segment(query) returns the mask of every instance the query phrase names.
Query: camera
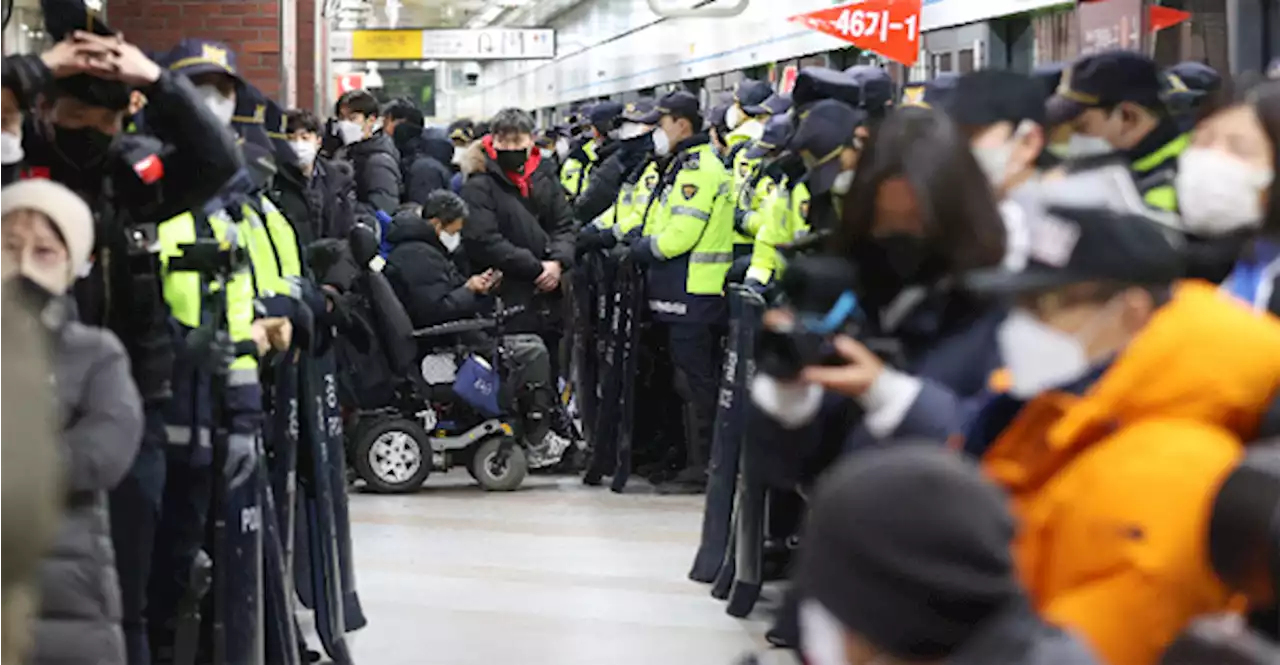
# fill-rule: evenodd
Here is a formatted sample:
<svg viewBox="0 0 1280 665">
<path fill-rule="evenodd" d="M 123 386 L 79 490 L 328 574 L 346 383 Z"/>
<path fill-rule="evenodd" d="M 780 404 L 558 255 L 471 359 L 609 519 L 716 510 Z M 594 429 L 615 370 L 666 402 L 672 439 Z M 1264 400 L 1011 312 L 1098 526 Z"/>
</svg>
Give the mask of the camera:
<svg viewBox="0 0 1280 665">
<path fill-rule="evenodd" d="M 843 362 L 832 346 L 832 340 L 837 333 L 857 336 L 863 326 L 856 292 L 858 280 L 855 265 L 841 258 L 814 254 L 803 254 L 790 259 L 778 283 L 779 302 L 790 306 L 795 315 L 786 325 L 766 326 L 757 336 L 755 353 L 758 370 L 779 379 L 790 380 L 797 378 L 804 367 L 814 365 L 839 365 Z"/>
<path fill-rule="evenodd" d="M 464 79 L 468 86 L 474 86 L 478 85 L 482 70 L 481 66 L 478 62 L 472 61 L 462 63 L 461 67 Z"/>
</svg>

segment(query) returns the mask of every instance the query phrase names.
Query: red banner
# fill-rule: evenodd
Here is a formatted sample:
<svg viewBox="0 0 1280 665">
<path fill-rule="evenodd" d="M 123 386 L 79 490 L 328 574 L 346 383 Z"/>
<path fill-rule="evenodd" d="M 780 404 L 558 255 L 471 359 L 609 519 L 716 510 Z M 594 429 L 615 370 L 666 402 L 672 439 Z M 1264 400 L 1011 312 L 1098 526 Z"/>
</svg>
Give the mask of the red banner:
<svg viewBox="0 0 1280 665">
<path fill-rule="evenodd" d="M 780 94 L 790 94 L 794 87 L 798 74 L 798 68 L 794 65 L 789 65 L 784 68 L 781 79 L 777 89 Z"/>
<path fill-rule="evenodd" d="M 833 7 L 791 17 L 789 21 L 799 23 L 810 29 L 847 41 L 861 49 L 873 52 L 907 66 L 914 65 L 919 55 L 921 0 L 865 0 L 860 2 Z"/>
<path fill-rule="evenodd" d="M 1153 33 L 1178 24 L 1190 18 L 1192 13 L 1172 8 L 1154 5 L 1149 7 L 1149 31 Z"/>
</svg>

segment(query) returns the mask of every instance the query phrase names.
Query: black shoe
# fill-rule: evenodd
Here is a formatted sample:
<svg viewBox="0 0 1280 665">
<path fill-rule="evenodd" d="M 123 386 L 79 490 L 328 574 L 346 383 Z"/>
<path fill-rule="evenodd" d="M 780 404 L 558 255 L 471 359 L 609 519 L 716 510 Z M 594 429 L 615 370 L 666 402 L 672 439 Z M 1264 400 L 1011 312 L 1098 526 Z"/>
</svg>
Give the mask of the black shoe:
<svg viewBox="0 0 1280 665">
<path fill-rule="evenodd" d="M 658 494 L 671 495 L 692 495 L 705 493 L 707 482 L 706 468 L 690 467 L 681 471 L 669 480 L 657 485 L 656 490 Z"/>
</svg>

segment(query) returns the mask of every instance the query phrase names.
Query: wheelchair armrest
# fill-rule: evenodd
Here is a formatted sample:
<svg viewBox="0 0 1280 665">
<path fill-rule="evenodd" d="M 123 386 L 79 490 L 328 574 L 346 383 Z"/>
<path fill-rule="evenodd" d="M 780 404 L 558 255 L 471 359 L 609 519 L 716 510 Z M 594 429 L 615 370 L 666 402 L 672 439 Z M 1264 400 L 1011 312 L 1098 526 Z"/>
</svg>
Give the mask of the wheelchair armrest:
<svg viewBox="0 0 1280 665">
<path fill-rule="evenodd" d="M 474 319 L 464 319 L 435 325 L 413 331 L 413 337 L 417 339 L 426 339 L 462 333 L 475 332 L 494 328 L 497 324 L 493 319 L 478 318 Z"/>
</svg>

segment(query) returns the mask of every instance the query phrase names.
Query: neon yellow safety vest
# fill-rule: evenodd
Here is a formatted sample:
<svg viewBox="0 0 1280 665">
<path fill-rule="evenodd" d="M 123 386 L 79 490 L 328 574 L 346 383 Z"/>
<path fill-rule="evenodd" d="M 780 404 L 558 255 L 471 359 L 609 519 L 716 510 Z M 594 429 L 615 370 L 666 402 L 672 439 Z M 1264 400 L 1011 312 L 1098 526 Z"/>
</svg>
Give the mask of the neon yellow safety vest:
<svg viewBox="0 0 1280 665">
<path fill-rule="evenodd" d="M 780 262 L 776 246 L 792 241 L 789 223 L 789 211 L 791 200 L 791 191 L 786 187 L 775 187 L 763 200 L 758 211 L 752 217 L 761 221 L 753 246 L 751 262 L 746 277 L 766 285 L 780 268 Z"/>
<path fill-rule="evenodd" d="M 260 196 L 257 207 L 246 202 L 241 207 L 242 218 L 238 225 L 239 230 L 248 240 L 249 255 L 253 265 L 254 283 L 258 297 L 263 298 L 278 295 L 298 297 L 300 293 L 296 282 L 287 278 L 301 276 L 301 266 L 298 254 L 296 237 L 291 224 L 268 198 Z"/>
<path fill-rule="evenodd" d="M 183 246 L 195 242 L 198 236 L 196 219 L 192 213 L 187 212 L 161 223 L 157 228 L 160 251 L 161 277 L 164 296 L 174 319 L 187 328 L 198 328 L 201 324 L 206 289 L 198 272 L 169 271 L 170 260 L 183 255 Z M 252 326 L 254 318 L 254 286 L 250 270 L 246 267 L 235 274 L 226 284 L 226 323 L 232 343 L 252 342 Z M 229 246 L 231 242 L 247 248 L 247 240 L 235 231 L 237 227 L 227 214 L 220 211 L 207 218 L 213 237 Z M 239 356 L 232 362 L 230 384 L 235 385 L 257 380 L 257 360 L 252 356 Z M 217 285 L 208 285 L 212 290 Z"/>
<path fill-rule="evenodd" d="M 1178 157 L 1189 146 L 1190 138 L 1188 134 L 1182 134 L 1160 148 L 1134 162 L 1131 166 L 1139 189 L 1147 205 L 1157 209 L 1176 213 L 1179 208 L 1174 181 L 1177 170 Z"/>
<path fill-rule="evenodd" d="M 645 167 L 636 182 L 625 184 L 611 214 L 609 224 L 620 238 L 643 223 L 653 192 L 657 189 L 661 176 L 656 161 L 651 160 Z"/>
<path fill-rule="evenodd" d="M 590 171 L 593 167 L 598 157 L 597 152 L 599 148 L 598 139 L 592 139 L 583 145 L 583 151 L 588 158 L 585 162 L 575 156 L 570 156 L 565 162 L 561 169 L 560 176 L 560 181 L 565 191 L 571 199 L 576 199 L 581 193 L 585 192 L 589 183 Z"/>
<path fill-rule="evenodd" d="M 733 261 L 733 198 L 729 193 L 730 181 L 729 174 L 709 143 L 702 143 L 683 150 L 670 164 L 659 199 L 653 206 L 653 244 L 656 254 L 668 263 L 677 258 L 687 258 L 683 291 L 690 295 L 722 295 L 725 277 Z M 656 276 L 659 267 L 665 268 L 666 264 L 659 264 L 651 273 L 651 278 Z"/>
</svg>

